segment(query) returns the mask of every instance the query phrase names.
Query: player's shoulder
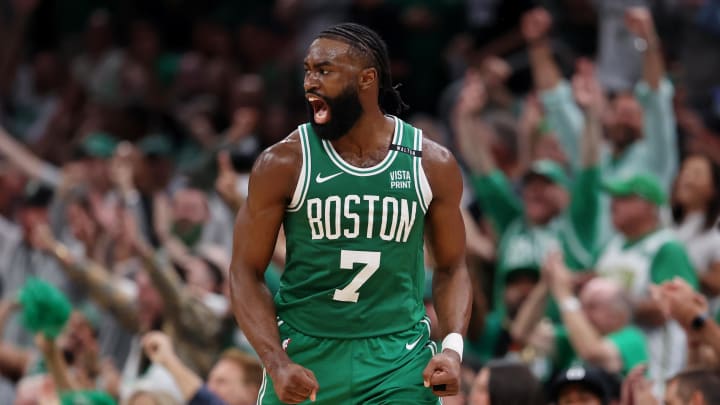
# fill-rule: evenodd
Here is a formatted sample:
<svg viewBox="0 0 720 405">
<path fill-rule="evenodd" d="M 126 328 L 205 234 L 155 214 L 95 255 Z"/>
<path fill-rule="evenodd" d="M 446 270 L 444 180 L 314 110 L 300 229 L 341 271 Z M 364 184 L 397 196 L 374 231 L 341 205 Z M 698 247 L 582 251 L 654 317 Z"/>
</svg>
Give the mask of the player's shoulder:
<svg viewBox="0 0 720 405">
<path fill-rule="evenodd" d="M 446 147 L 433 140 L 423 136 L 422 145 L 422 153 L 423 165 L 425 169 L 431 168 L 442 169 L 451 169 L 458 166 L 457 161 L 452 152 Z"/>
<path fill-rule="evenodd" d="M 433 194 L 436 196 L 441 195 L 458 195 L 462 193 L 463 186 L 461 173 L 459 165 L 452 152 L 446 147 L 430 139 L 423 137 L 422 150 L 422 166 Z"/>
<path fill-rule="evenodd" d="M 288 169 L 299 168 L 302 163 L 302 149 L 299 131 L 296 129 L 283 139 L 263 150 L 257 158 L 253 168 L 253 172 L 263 171 L 267 170 Z"/>
<path fill-rule="evenodd" d="M 286 137 L 262 151 L 256 160 L 253 166 L 250 179 L 251 187 L 256 184 L 270 185 L 282 192 L 288 193 L 293 189 L 301 171 L 303 159 L 299 131 L 295 130 Z"/>
</svg>

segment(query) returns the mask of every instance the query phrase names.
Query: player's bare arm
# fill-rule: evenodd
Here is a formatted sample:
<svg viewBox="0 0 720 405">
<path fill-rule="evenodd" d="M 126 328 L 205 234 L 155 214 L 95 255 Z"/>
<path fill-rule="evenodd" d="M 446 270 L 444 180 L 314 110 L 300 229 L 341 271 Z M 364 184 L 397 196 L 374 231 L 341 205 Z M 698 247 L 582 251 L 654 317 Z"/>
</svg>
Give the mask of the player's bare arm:
<svg viewBox="0 0 720 405">
<path fill-rule="evenodd" d="M 448 150 L 429 140 L 423 142 L 423 166 L 433 193 L 433 199 L 429 207 L 426 220 L 426 239 L 435 259 L 436 265 L 433 281 L 433 300 L 438 317 L 441 336 L 450 336 L 449 341 L 444 343 L 442 352 L 432 358 L 423 374 L 426 385 L 433 387 L 434 393 L 440 396 L 455 395 L 460 388 L 460 367 L 462 346 L 457 347 L 457 341 L 450 342 L 465 334 L 469 320 L 471 307 L 471 284 L 465 261 L 465 234 L 460 205 L 463 186 L 460 170 L 456 160 Z"/>
<path fill-rule="evenodd" d="M 247 202 L 238 212 L 234 232 L 233 256 L 230 271 L 230 282 L 233 310 L 238 323 L 248 339 L 257 352 L 267 371 L 273 379 L 278 396 L 283 402 L 294 404 L 314 397 L 318 384 L 312 372 L 292 362 L 282 348 L 276 321 L 276 313 L 271 295 L 265 284 L 264 273 L 272 256 L 287 204 L 293 193 L 301 167 L 302 158 L 299 135 L 295 132 L 283 141 L 269 148 L 260 155 L 251 172 Z"/>
</svg>

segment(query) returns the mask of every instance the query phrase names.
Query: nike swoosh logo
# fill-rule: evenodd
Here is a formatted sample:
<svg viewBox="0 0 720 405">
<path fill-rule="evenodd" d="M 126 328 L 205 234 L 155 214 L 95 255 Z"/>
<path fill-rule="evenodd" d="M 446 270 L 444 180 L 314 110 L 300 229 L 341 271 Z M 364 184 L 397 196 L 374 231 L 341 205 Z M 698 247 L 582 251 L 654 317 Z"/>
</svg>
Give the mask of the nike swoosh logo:
<svg viewBox="0 0 720 405">
<path fill-rule="evenodd" d="M 405 348 L 409 351 L 413 350 L 422 338 L 422 336 L 418 338 L 418 339 L 411 343 L 406 343 Z"/>
<path fill-rule="evenodd" d="M 320 173 L 317 174 L 316 178 L 316 182 L 319 184 L 323 183 L 332 179 L 342 174 L 342 172 L 339 172 L 332 175 L 322 177 Z"/>
</svg>

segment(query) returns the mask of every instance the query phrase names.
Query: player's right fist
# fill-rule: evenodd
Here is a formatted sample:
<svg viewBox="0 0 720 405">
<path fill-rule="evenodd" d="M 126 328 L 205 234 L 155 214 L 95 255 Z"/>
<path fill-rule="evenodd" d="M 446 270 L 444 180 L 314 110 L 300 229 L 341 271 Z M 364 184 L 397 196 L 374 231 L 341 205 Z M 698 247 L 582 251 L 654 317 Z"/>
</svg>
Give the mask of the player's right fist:
<svg viewBox="0 0 720 405">
<path fill-rule="evenodd" d="M 531 43 L 539 40 L 545 37 L 550 30 L 552 23 L 552 18 L 549 12 L 543 8 L 539 7 L 526 12 L 523 16 L 521 22 L 521 31 L 526 42 Z"/>
<path fill-rule="evenodd" d="M 281 402 L 289 404 L 297 404 L 309 399 L 314 402 L 319 388 L 319 385 L 313 372 L 295 363 L 288 363 L 288 364 L 275 370 L 271 375 L 272 380 L 276 394 Z"/>
</svg>

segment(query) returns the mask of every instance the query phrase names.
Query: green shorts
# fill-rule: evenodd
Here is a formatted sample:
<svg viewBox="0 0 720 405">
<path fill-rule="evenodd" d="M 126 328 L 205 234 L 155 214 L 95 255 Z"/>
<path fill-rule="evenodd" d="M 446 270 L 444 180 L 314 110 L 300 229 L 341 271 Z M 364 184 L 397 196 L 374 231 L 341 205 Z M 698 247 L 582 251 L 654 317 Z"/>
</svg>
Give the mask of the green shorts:
<svg viewBox="0 0 720 405">
<path fill-rule="evenodd" d="M 357 339 L 334 339 L 313 337 L 305 335 L 279 320 L 279 331 L 283 345 L 291 360 L 314 372 L 319 384 L 316 402 L 305 401 L 304 404 L 325 405 L 363 405 L 367 404 L 422 405 L 436 405 L 441 403 L 431 390 L 423 385 L 422 373 L 429 361 L 436 351 L 436 343 L 430 340 L 430 323 L 427 316 L 411 329 L 393 334 L 376 337 Z M 266 405 L 281 404 L 275 392 L 271 379 L 265 373 L 259 393 L 257 404 Z"/>
</svg>

